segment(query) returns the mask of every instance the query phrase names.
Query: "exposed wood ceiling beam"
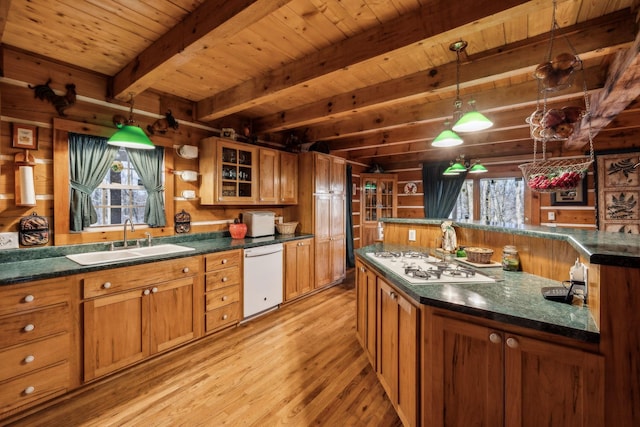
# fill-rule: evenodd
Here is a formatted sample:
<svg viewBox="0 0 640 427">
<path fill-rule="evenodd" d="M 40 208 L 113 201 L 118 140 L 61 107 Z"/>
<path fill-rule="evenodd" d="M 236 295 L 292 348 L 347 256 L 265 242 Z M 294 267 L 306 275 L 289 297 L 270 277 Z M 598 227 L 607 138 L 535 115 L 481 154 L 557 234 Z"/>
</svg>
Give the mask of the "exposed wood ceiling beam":
<svg viewBox="0 0 640 427">
<path fill-rule="evenodd" d="M 290 0 L 216 0 L 203 2 L 198 8 L 147 48 L 113 77 L 109 96 L 123 100 L 128 99 L 130 93 L 137 94 L 151 87 L 156 80 L 162 77 L 166 68 L 173 69 L 178 65 L 188 61 L 206 49 L 210 49 L 239 32 L 247 26 L 260 20 L 290 2 Z"/>
<path fill-rule="evenodd" d="M 354 111 L 362 112 L 371 109 L 420 98 L 427 92 L 432 93 L 444 90 L 450 90 L 455 84 L 455 69 L 456 65 L 455 61 L 437 68 L 335 96 L 303 106 L 258 119 L 253 122 L 254 130 L 259 133 L 275 132 L 319 123 L 328 120 L 334 120 L 349 115 Z M 537 66 L 548 53 L 548 33 L 528 40 L 477 54 L 468 58 L 464 71 L 465 81 L 478 81 L 497 75 L 506 76 Z M 578 54 L 585 60 L 592 56 L 609 54 L 615 47 L 633 42 L 635 27 L 634 17 L 625 10 L 557 31 L 557 37 L 567 37 Z"/>
<path fill-rule="evenodd" d="M 589 143 L 589 133 L 593 139 L 601 129 L 605 127 L 632 102 L 640 96 L 640 32 L 638 32 L 634 43 L 627 51 L 619 52 L 609 68 L 607 81 L 602 89 L 591 99 L 590 114 L 585 116 L 570 139 L 566 143 L 567 148 L 576 148 L 584 146 Z"/>
<path fill-rule="evenodd" d="M 460 27 L 471 26 L 477 31 L 490 23 L 486 16 L 492 16 L 494 26 L 496 15 L 504 14 L 505 20 L 542 6 L 545 2 L 541 0 L 530 1 L 516 0 L 477 0 L 472 9 L 459 2 L 448 0 L 439 0 L 428 3 L 415 13 L 403 15 L 396 19 L 365 31 L 341 42 L 337 43 L 258 78 L 250 80 L 197 103 L 197 115 L 199 120 L 210 121 L 268 101 L 277 93 L 305 83 L 310 80 L 390 52 L 453 30 L 461 31 Z"/>
</svg>

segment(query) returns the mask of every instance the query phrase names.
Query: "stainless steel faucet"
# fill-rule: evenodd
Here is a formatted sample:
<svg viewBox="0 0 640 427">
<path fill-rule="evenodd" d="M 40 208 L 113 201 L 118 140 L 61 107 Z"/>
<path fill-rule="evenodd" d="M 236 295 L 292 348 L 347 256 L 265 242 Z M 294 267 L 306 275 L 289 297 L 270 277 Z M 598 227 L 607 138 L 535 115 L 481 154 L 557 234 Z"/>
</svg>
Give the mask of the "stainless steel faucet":
<svg viewBox="0 0 640 427">
<path fill-rule="evenodd" d="M 127 222 L 129 222 L 131 231 L 134 232 L 135 230 L 134 225 L 130 218 L 126 218 L 124 222 L 123 237 L 123 242 L 124 240 L 123 247 L 126 248 L 128 247 L 127 236 Z"/>
</svg>

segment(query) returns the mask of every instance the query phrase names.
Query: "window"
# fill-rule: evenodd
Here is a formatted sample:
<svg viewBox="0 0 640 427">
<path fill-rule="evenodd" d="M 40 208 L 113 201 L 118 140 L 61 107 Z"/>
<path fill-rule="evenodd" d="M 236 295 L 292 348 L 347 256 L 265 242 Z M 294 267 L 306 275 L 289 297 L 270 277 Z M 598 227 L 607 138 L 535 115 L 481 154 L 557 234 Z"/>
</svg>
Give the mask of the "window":
<svg viewBox="0 0 640 427">
<path fill-rule="evenodd" d="M 128 217 L 136 224 L 144 224 L 144 216 L 145 206 L 148 195 L 137 172 L 130 161 L 126 149 L 120 148 L 114 162 L 101 183 L 91 195 L 91 199 L 97 213 L 98 221 L 89 228 L 121 224 Z"/>
<path fill-rule="evenodd" d="M 479 185 L 477 201 L 474 197 L 474 180 L 465 180 L 450 218 L 461 221 L 478 219 L 488 223 L 507 224 L 518 226 L 524 224 L 524 184 L 522 178 L 495 178 L 491 179 L 481 179 L 476 181 Z M 479 218 L 474 218 L 474 212 L 479 212 Z"/>
</svg>

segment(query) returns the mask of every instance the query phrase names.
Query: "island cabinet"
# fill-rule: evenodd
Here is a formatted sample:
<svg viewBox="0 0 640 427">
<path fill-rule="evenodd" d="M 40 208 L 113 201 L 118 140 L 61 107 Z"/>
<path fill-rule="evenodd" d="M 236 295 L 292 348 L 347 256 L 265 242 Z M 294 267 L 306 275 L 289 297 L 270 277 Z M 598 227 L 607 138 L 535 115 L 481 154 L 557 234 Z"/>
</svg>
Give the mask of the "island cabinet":
<svg viewBox="0 0 640 427">
<path fill-rule="evenodd" d="M 406 426 L 417 426 L 419 398 L 418 386 L 419 368 L 419 309 L 391 285 L 379 277 L 377 283 L 378 304 L 377 317 L 377 375 L 382 385 L 393 404 L 400 418 Z"/>
<path fill-rule="evenodd" d="M 201 279 L 198 275 L 200 268 L 200 257 L 190 257 L 157 262 L 152 265 L 146 264 L 111 269 L 88 274 L 82 279 L 84 323 L 84 380 L 89 381 L 145 359 L 150 356 L 167 350 L 192 340 L 200 336 L 202 318 L 193 314 L 199 312 L 196 295 L 202 295 Z"/>
<path fill-rule="evenodd" d="M 79 385 L 80 379 L 78 368 L 79 349 L 77 299 L 73 290 L 77 288 L 77 280 L 74 276 L 60 279 L 46 280 L 23 284 L 0 287 L 0 418 L 10 414 L 13 410 L 22 409 L 66 392 Z"/>
<path fill-rule="evenodd" d="M 299 155 L 299 191 L 298 204 L 288 216 L 300 222 L 300 232 L 314 234 L 315 240 L 315 289 L 338 283 L 345 278 L 346 266 L 345 250 L 346 246 L 345 217 L 345 196 L 346 162 L 343 158 L 315 152 L 306 152 Z"/>
<path fill-rule="evenodd" d="M 283 204 L 297 204 L 297 155 L 292 153 L 285 153 L 277 150 L 210 136 L 200 142 L 200 162 L 199 171 L 201 175 L 200 190 L 200 200 L 203 205 L 223 205 L 262 204 L 266 205 Z"/>
<path fill-rule="evenodd" d="M 356 318 L 356 327 L 357 337 L 366 353 L 372 366 L 376 369 L 377 367 L 376 361 L 377 341 L 376 337 L 377 289 L 376 275 L 367 265 L 356 259 L 356 297 L 357 301 L 356 306 L 357 311 Z"/>
<path fill-rule="evenodd" d="M 430 373 L 430 381 L 425 385 L 427 400 L 425 404 L 425 425 L 444 426 L 465 426 L 469 425 L 537 427 L 541 425 L 595 427 L 604 425 L 604 357 L 578 348 L 482 325 L 472 318 L 452 319 L 444 313 L 431 315 L 428 333 L 431 349 L 428 366 L 425 370 Z"/>
<path fill-rule="evenodd" d="M 238 323 L 242 316 L 241 310 L 242 304 L 242 250 L 238 249 L 205 255 L 205 329 L 207 334 Z"/>
<path fill-rule="evenodd" d="M 313 266 L 314 260 L 314 245 L 313 238 L 287 242 L 284 243 L 284 301 L 289 302 L 307 294 L 314 289 L 314 270 Z"/>
</svg>

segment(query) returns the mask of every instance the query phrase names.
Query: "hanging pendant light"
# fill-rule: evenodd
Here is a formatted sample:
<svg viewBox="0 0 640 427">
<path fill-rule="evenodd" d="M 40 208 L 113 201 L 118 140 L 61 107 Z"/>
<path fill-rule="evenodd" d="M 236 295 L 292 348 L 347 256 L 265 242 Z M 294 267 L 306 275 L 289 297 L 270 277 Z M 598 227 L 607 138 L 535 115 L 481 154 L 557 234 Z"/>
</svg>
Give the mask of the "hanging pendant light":
<svg viewBox="0 0 640 427">
<path fill-rule="evenodd" d="M 115 134 L 111 136 L 107 142 L 110 145 L 135 149 L 154 149 L 155 147 L 151 140 L 147 136 L 143 130 L 138 126 L 134 124 L 135 122 L 133 118 L 133 94 L 130 94 L 130 114 L 127 122 L 118 126 L 119 130 Z"/>
<path fill-rule="evenodd" d="M 481 163 L 476 163 L 469 169 L 469 173 L 474 174 L 484 173 L 488 172 L 487 168 L 480 164 Z"/>
<path fill-rule="evenodd" d="M 484 130 L 492 126 L 493 124 L 489 119 L 476 110 L 475 105 L 475 100 L 470 100 L 469 103 L 471 110 L 463 115 L 461 110 L 462 104 L 459 93 L 460 79 L 460 53 L 464 51 L 469 44 L 465 41 L 461 40 L 451 44 L 449 47 L 450 50 L 456 52 L 456 94 L 454 119 L 458 117 L 457 121 L 452 128 L 453 131 L 458 132 L 470 132 Z"/>
<path fill-rule="evenodd" d="M 444 130 L 432 141 L 432 146 L 437 147 L 450 147 L 459 145 L 463 143 L 463 139 L 459 136 L 449 128 L 449 122 L 447 121 L 444 125 L 448 128 Z"/>
<path fill-rule="evenodd" d="M 448 176 L 453 176 L 468 172 L 468 173 L 473 174 L 485 173 L 489 171 L 481 164 L 478 161 L 472 162 L 465 160 L 463 153 L 457 158 L 456 158 L 455 162 L 451 162 L 449 167 L 443 172 L 443 175 Z"/>
</svg>

